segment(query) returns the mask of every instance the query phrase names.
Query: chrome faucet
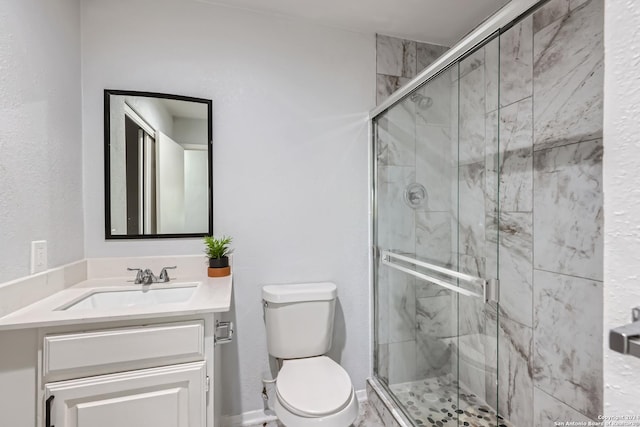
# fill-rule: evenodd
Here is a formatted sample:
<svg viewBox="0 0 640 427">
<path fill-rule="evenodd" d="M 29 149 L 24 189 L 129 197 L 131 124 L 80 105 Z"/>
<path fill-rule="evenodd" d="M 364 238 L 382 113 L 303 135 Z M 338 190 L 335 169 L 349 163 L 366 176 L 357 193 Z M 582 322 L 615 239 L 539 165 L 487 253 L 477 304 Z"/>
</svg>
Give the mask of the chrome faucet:
<svg viewBox="0 0 640 427">
<path fill-rule="evenodd" d="M 160 275 L 156 276 L 151 269 L 131 268 L 127 268 L 128 271 L 137 271 L 134 283 L 139 284 L 149 285 L 153 283 L 165 283 L 171 281 L 167 271 L 169 269 L 176 269 L 176 266 L 162 268 Z"/>
<path fill-rule="evenodd" d="M 142 284 L 147 285 L 158 282 L 158 279 L 154 274 L 151 269 L 145 269 L 143 272 L 142 280 Z"/>
<path fill-rule="evenodd" d="M 170 278 L 167 271 L 169 269 L 175 269 L 178 267 L 176 266 L 171 266 L 169 267 L 163 267 L 160 274 L 158 278 L 160 282 L 165 283 L 170 281 Z"/>
</svg>

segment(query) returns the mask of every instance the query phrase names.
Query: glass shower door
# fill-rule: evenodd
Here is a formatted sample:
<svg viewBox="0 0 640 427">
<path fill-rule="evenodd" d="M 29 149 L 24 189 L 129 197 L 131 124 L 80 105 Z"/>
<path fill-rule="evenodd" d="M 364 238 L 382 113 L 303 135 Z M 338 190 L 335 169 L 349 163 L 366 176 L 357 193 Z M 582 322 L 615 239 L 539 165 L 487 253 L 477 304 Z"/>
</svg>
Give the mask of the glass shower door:
<svg viewBox="0 0 640 427">
<path fill-rule="evenodd" d="M 458 158 L 456 164 L 458 175 L 458 215 L 456 219 L 458 231 L 458 271 L 485 280 L 483 298 L 470 298 L 460 295 L 458 299 L 458 325 L 457 342 L 458 385 L 459 407 L 464 410 L 460 420 L 474 420 L 473 426 L 498 426 L 507 422 L 499 419 L 498 394 L 498 275 L 499 149 L 498 117 L 499 83 L 499 40 L 497 36 L 465 57 L 459 62 L 458 85 L 459 96 L 458 109 Z"/>
<path fill-rule="evenodd" d="M 436 425 L 440 422 L 451 425 L 497 425 L 497 303 L 492 301 L 491 291 L 497 277 L 497 170 L 497 127 L 490 123 L 497 115 L 497 92 L 495 98 L 488 92 L 498 87 L 497 39 L 445 70 L 374 120 L 375 138 L 375 240 L 377 251 L 375 270 L 375 375 L 415 425 Z"/>
</svg>

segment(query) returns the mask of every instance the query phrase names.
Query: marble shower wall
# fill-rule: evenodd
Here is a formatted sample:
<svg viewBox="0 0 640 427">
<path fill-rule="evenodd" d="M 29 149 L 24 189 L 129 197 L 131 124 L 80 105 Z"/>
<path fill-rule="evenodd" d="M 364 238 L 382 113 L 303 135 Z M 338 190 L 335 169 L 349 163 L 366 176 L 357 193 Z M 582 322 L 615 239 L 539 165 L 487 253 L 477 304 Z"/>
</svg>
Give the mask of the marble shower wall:
<svg viewBox="0 0 640 427">
<path fill-rule="evenodd" d="M 394 92 L 413 78 L 445 52 L 448 47 L 402 39 L 378 34 L 376 38 L 376 73 L 377 103 L 378 105 Z"/>
<path fill-rule="evenodd" d="M 451 80 L 447 79 L 445 83 L 431 87 L 428 92 L 401 102 L 378 119 L 377 157 L 378 171 L 378 246 L 447 263 L 451 257 L 451 245 L 449 216 L 451 127 L 449 119 L 451 98 L 448 93 Z M 442 315 L 451 313 L 451 298 L 437 289 L 428 288 L 402 272 L 379 266 L 377 301 L 378 316 L 377 359 L 378 375 L 387 382 L 395 384 L 412 381 L 427 375 L 451 372 L 451 347 L 440 340 L 444 336 L 451 337 L 451 321 Z M 429 65 L 448 48 L 440 46 L 377 35 L 377 98 L 378 104 Z M 429 203 L 424 209 L 413 210 L 404 203 L 404 189 L 416 181 L 428 187 Z M 447 94 L 446 101 L 438 99 Z M 443 243 L 448 248 L 442 251 Z"/>
<path fill-rule="evenodd" d="M 452 231 L 462 271 L 483 277 L 501 277 L 500 312 L 471 298 L 459 297 L 459 379 L 466 387 L 493 405 L 497 403 L 499 412 L 516 426 L 546 426 L 555 421 L 594 419 L 602 412 L 602 327 L 597 321 L 602 315 L 602 181 L 603 7 L 601 0 L 580 1 L 552 0 L 533 14 L 526 17 L 495 39 L 460 61 L 459 84 L 459 142 L 458 185 L 459 215 L 453 215 L 452 229 L 458 226 L 458 236 Z M 477 354 L 484 354 L 484 365 L 472 356 Z"/>
<path fill-rule="evenodd" d="M 457 108 L 457 87 L 452 84 L 452 76 L 457 74 L 457 67 L 453 67 L 434 78 L 415 93 L 415 98 L 421 102 L 416 102 L 416 181 L 426 188 L 428 195 L 428 203 L 423 207 L 416 210 L 416 257 L 431 263 L 450 267 L 455 262 L 451 223 L 452 209 L 456 176 L 452 172 L 456 157 L 451 149 L 457 128 L 457 115 L 452 114 Z M 457 372 L 456 355 L 457 349 L 452 339 L 457 333 L 457 319 L 453 314 L 458 302 L 456 294 L 441 287 L 421 280 L 416 280 L 417 312 L 417 326 L 416 333 L 417 351 L 416 362 L 417 366 L 416 379 L 436 378 L 446 375 L 455 377 Z"/>
<path fill-rule="evenodd" d="M 499 167 L 489 172 L 500 184 L 499 242 L 499 270 L 501 293 L 499 332 L 499 384 L 498 403 L 500 412 L 517 426 L 547 426 L 556 421 L 596 420 L 602 412 L 602 324 L 602 277 L 603 255 L 602 178 L 603 4 L 601 0 L 552 0 L 503 34 L 500 39 L 500 110 L 487 114 L 488 147 L 495 147 L 499 131 Z"/>
<path fill-rule="evenodd" d="M 452 156 L 458 151 L 457 160 L 452 166 L 457 177 L 452 191 L 456 191 L 457 203 L 451 215 L 452 245 L 459 263 L 459 271 L 479 277 L 497 277 L 497 229 L 496 225 L 497 199 L 496 176 L 491 172 L 496 170 L 495 159 L 497 144 L 497 135 L 491 134 L 488 122 L 493 116 L 497 121 L 498 99 L 499 44 L 497 38 L 465 57 L 459 64 L 459 74 L 452 83 L 459 89 L 458 138 L 451 147 Z M 484 400 L 494 408 L 496 404 L 497 313 L 495 305 L 487 304 L 480 298 L 461 296 L 453 315 L 458 314 L 458 329 L 457 350 L 460 384 Z"/>
<path fill-rule="evenodd" d="M 603 2 L 599 0 L 552 0 L 483 47 L 469 55 L 456 66 L 416 92 L 414 96 L 389 111 L 378 121 L 379 245 L 453 267 L 478 276 L 501 278 L 500 309 L 458 296 L 403 274 L 380 267 L 378 351 L 380 374 L 394 383 L 451 374 L 492 405 L 497 403 L 499 412 L 517 426 L 546 426 L 558 421 L 596 419 L 602 411 L 602 325 L 596 321 L 602 317 L 603 214 L 602 205 Z M 425 55 L 417 43 L 378 35 L 378 102 L 415 76 Z M 403 203 L 404 188 L 415 181 L 426 186 L 429 194 L 428 206 L 414 211 Z M 460 334 L 456 346 L 450 337 Z"/>
</svg>

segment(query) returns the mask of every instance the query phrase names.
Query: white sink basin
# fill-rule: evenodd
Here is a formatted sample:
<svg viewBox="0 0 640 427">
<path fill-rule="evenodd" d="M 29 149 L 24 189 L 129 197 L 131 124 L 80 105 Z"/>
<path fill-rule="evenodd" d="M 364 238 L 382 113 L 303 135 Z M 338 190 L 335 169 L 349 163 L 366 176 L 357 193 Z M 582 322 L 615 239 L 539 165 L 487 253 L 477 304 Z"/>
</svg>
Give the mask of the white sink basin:
<svg viewBox="0 0 640 427">
<path fill-rule="evenodd" d="M 94 292 L 68 305 L 62 307 L 58 310 L 108 309 L 112 309 L 145 306 L 150 306 L 162 304 L 181 303 L 188 301 L 191 297 L 196 289 L 198 283 L 191 283 L 169 288 L 155 288 L 151 285 L 142 289 L 111 290 Z"/>
</svg>

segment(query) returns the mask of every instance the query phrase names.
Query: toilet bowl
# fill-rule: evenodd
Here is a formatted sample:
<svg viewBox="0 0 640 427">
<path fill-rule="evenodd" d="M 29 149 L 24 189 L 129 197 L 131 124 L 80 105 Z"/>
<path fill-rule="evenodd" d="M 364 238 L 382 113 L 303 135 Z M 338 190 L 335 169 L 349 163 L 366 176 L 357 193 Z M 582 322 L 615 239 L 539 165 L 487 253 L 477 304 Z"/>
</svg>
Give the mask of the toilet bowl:
<svg viewBox="0 0 640 427">
<path fill-rule="evenodd" d="M 269 285 L 264 287 L 262 292 L 269 353 L 283 362 L 276 379 L 276 397 L 273 408 L 280 421 L 287 427 L 321 426 L 326 427 L 348 427 L 354 422 L 358 414 L 358 401 L 348 373 L 336 362 L 324 355 L 331 347 L 337 286 L 332 283 L 312 283 L 296 285 Z"/>
<path fill-rule="evenodd" d="M 339 427 L 349 426 L 356 418 L 358 414 L 358 404 L 355 391 L 347 373 L 342 367 L 326 356 L 289 360 L 284 361 L 283 366 L 278 375 L 276 387 L 275 413 L 286 426 L 316 426 Z"/>
</svg>

